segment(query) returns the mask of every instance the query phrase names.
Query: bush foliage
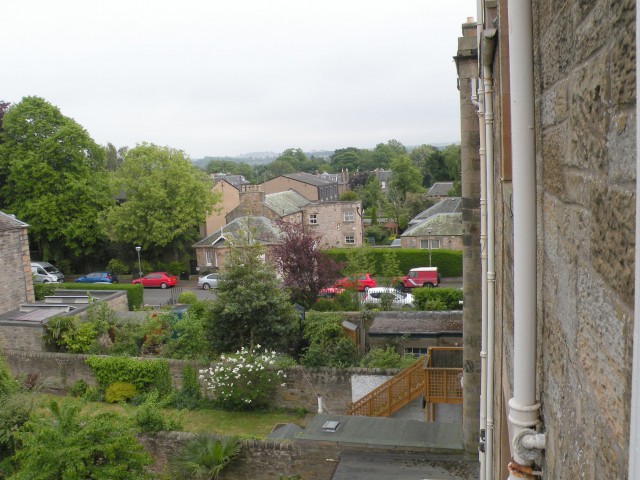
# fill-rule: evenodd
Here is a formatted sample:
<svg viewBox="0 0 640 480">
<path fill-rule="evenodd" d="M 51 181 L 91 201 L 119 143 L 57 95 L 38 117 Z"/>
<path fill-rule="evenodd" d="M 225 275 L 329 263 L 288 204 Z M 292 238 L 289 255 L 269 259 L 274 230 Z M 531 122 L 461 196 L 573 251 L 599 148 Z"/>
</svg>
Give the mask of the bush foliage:
<svg viewBox="0 0 640 480">
<path fill-rule="evenodd" d="M 461 290 L 453 288 L 417 288 L 412 291 L 414 298 L 414 302 L 416 310 L 431 311 L 454 310 L 462 310 L 462 306 L 459 302 L 464 298 Z"/>
<path fill-rule="evenodd" d="M 130 311 L 140 309 L 143 303 L 144 288 L 140 285 L 126 284 L 98 284 L 68 283 L 64 283 L 62 284 L 56 284 L 57 288 L 77 290 L 125 290 L 127 295 L 128 307 Z"/>
<path fill-rule="evenodd" d="M 159 359 L 147 360 L 125 357 L 106 357 L 90 356 L 84 361 L 89 365 L 100 388 L 104 390 L 109 386 L 118 382 L 125 382 L 134 385 L 138 392 L 145 392 L 155 389 L 162 395 L 168 394 L 171 390 L 171 385 L 168 361 Z"/>
<path fill-rule="evenodd" d="M 304 337 L 309 344 L 301 360 L 304 365 L 310 367 L 332 367 L 341 368 L 353 366 L 357 363 L 357 350 L 354 344 L 346 335 L 342 325 L 343 316 L 339 314 L 309 311 L 306 316 L 304 327 Z"/>
</svg>

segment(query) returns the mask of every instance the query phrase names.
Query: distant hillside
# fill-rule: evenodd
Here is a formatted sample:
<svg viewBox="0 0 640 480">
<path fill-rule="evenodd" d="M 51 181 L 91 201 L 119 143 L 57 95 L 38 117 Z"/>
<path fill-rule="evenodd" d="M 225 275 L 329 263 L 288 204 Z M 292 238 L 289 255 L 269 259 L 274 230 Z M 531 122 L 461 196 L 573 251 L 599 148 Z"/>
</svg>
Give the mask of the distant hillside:
<svg viewBox="0 0 640 480">
<path fill-rule="evenodd" d="M 192 163 L 196 166 L 203 168 L 212 160 L 221 160 L 237 162 L 238 163 L 243 162 L 252 165 L 268 164 L 274 161 L 281 153 L 269 152 L 251 152 L 232 157 L 224 156 L 208 156 L 198 159 L 192 159 Z M 307 157 L 325 158 L 329 159 L 334 152 L 326 150 L 312 150 L 314 151 L 304 152 Z"/>
</svg>

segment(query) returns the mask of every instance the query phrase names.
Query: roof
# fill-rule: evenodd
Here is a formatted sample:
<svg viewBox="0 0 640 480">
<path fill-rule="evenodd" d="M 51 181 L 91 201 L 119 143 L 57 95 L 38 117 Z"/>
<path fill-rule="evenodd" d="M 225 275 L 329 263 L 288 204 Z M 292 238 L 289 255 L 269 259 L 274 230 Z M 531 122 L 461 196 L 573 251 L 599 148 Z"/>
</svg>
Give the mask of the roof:
<svg viewBox="0 0 640 480">
<path fill-rule="evenodd" d="M 387 336 L 391 335 L 396 336 L 408 335 L 415 336 L 462 336 L 463 321 L 462 320 L 462 311 L 450 311 L 426 312 L 419 311 L 415 312 L 381 312 L 376 315 L 369 331 L 369 336 Z"/>
<path fill-rule="evenodd" d="M 241 185 L 249 184 L 250 182 L 246 180 L 246 178 L 242 175 L 234 175 L 221 173 L 217 173 L 210 176 L 215 180 L 215 183 L 217 183 L 224 180 L 236 188 L 237 188 Z"/>
<path fill-rule="evenodd" d="M 390 170 L 377 169 L 373 171 L 379 181 L 381 182 L 383 181 L 388 182 L 390 179 L 392 175 L 392 171 Z"/>
<path fill-rule="evenodd" d="M 311 174 L 303 172 L 289 174 L 281 175 L 286 178 L 319 187 L 322 186 L 335 185 L 337 182 L 324 179 L 318 176 Z"/>
<path fill-rule="evenodd" d="M 430 217 L 423 221 L 411 227 L 404 232 L 400 237 L 419 237 L 432 235 L 435 236 L 461 236 L 463 232 L 462 217 L 462 213 L 441 213 Z"/>
<path fill-rule="evenodd" d="M 300 211 L 302 207 L 312 202 L 294 190 L 291 189 L 287 191 L 274 193 L 265 195 L 265 199 L 264 201 L 265 205 L 279 215 L 283 216 Z"/>
<path fill-rule="evenodd" d="M 247 216 L 237 218 L 220 229 L 196 243 L 193 247 L 200 247 L 221 246 L 236 234 L 245 229 L 248 225 L 251 230 L 255 230 L 257 239 L 261 243 L 277 243 L 281 234 L 268 218 L 259 216 Z"/>
<path fill-rule="evenodd" d="M 461 197 L 448 197 L 450 198 L 445 198 L 420 213 L 409 222 L 409 226 L 412 226 L 436 214 L 443 213 L 461 213 L 461 209 L 462 201 Z"/>
<path fill-rule="evenodd" d="M 28 227 L 27 224 L 18 220 L 14 216 L 0 211 L 0 231 L 6 231 L 20 229 Z"/>
<path fill-rule="evenodd" d="M 453 182 L 435 182 L 429 190 L 427 194 L 429 196 L 448 196 L 448 192 L 453 188 Z"/>
</svg>

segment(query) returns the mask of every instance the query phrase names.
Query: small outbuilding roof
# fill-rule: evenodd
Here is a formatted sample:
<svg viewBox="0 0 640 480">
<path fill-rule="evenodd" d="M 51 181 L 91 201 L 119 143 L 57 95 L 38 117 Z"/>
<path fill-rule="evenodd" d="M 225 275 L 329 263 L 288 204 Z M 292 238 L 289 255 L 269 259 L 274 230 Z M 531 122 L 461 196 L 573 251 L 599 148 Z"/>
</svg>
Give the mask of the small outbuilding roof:
<svg viewBox="0 0 640 480">
<path fill-rule="evenodd" d="M 426 196 L 448 196 L 448 192 L 452 189 L 454 185 L 453 182 L 435 182 L 429 190 Z"/>
<path fill-rule="evenodd" d="M 453 336 L 462 336 L 463 321 L 462 320 L 462 311 L 437 311 L 432 312 L 391 312 L 377 313 L 369 331 L 369 336 L 402 336 L 406 335 L 422 337 Z"/>
<path fill-rule="evenodd" d="M 256 239 L 261 243 L 278 243 L 280 236 L 280 232 L 272 223 L 268 218 L 259 216 L 247 216 L 238 218 L 196 243 L 193 247 L 203 247 L 220 246 L 228 241 L 232 238 L 248 228 L 255 233 Z"/>
<path fill-rule="evenodd" d="M 461 207 L 462 201 L 461 197 L 449 197 L 443 199 L 417 215 L 409 223 L 409 227 L 420 223 L 430 217 L 440 213 L 461 213 Z"/>
</svg>

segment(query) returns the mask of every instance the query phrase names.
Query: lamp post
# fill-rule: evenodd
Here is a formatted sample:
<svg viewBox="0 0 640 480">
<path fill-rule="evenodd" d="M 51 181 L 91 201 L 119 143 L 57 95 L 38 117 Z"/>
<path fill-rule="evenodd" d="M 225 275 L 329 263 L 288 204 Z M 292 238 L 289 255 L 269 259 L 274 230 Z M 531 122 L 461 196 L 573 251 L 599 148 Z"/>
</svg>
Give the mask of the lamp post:
<svg viewBox="0 0 640 480">
<path fill-rule="evenodd" d="M 138 258 L 139 274 L 139 278 L 142 278 L 141 260 L 140 254 L 141 248 L 140 246 L 136 246 L 135 249 L 137 252 Z"/>
<path fill-rule="evenodd" d="M 432 265 L 431 246 L 431 229 L 428 229 L 428 240 L 429 258 L 429 267 L 433 266 Z"/>
</svg>

